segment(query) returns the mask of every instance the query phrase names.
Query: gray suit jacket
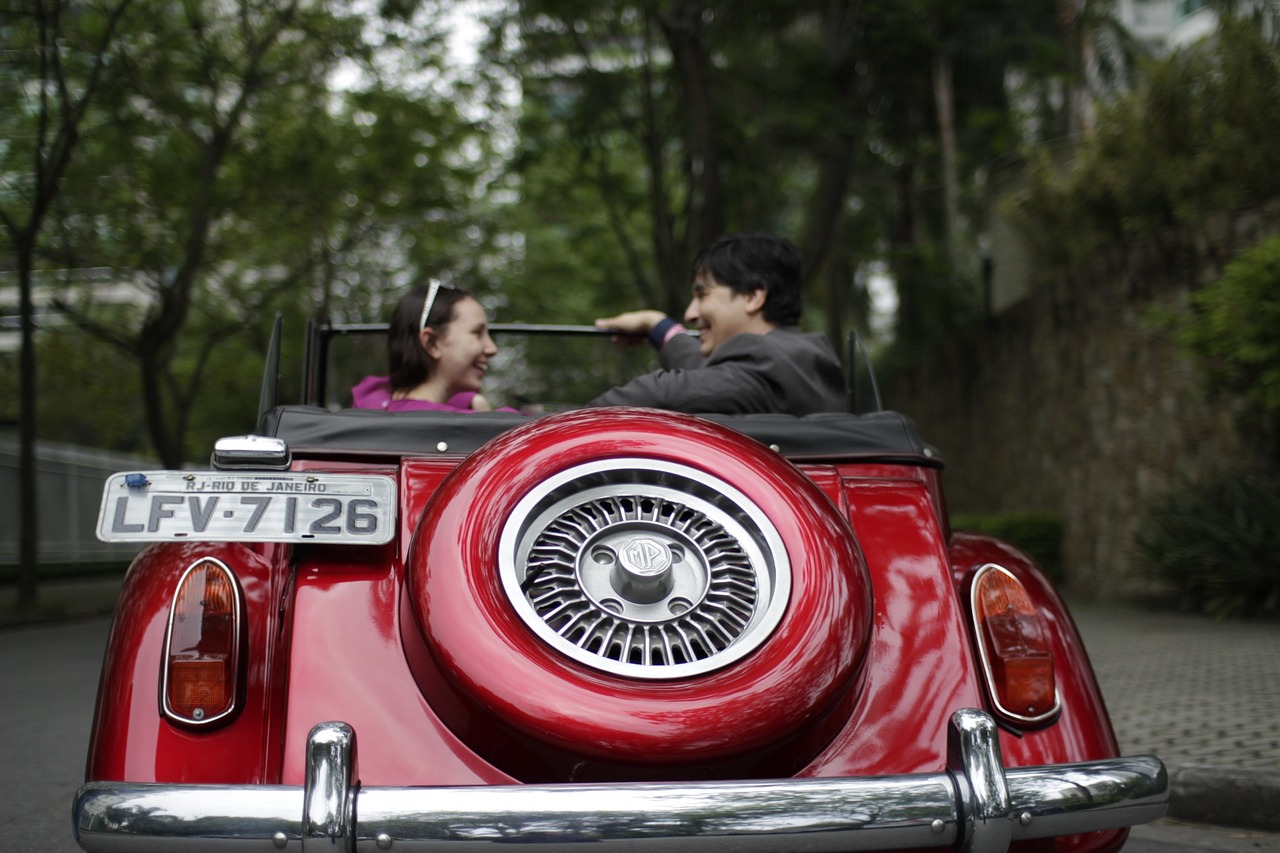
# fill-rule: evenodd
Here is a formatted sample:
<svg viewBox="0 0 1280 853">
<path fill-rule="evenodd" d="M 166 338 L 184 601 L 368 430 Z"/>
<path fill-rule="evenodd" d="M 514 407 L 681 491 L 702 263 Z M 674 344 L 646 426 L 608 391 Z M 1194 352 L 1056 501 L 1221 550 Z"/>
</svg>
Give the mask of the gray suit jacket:
<svg viewBox="0 0 1280 853">
<path fill-rule="evenodd" d="M 825 335 L 804 333 L 795 327 L 781 327 L 763 335 L 744 333 L 729 338 L 704 360 L 695 337 L 679 333 L 670 339 L 659 353 L 664 369 L 641 376 L 590 401 L 591 406 L 627 405 L 651 407 L 693 413 L 785 413 L 801 415 L 817 412 L 840 412 L 850 410 L 841 365 Z"/>
</svg>

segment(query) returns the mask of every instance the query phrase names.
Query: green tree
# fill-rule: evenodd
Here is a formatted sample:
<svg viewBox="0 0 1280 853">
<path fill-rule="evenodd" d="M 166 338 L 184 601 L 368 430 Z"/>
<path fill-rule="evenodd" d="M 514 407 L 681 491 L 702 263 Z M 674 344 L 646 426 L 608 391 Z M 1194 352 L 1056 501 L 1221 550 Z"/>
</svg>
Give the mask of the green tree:
<svg viewBox="0 0 1280 853">
<path fill-rule="evenodd" d="M 513 47 L 495 60 L 523 70 L 520 81 L 524 96 L 515 166 L 522 204 L 538 227 L 527 254 L 558 255 L 592 240 L 610 243 L 592 248 L 593 267 L 579 270 L 583 293 L 599 292 L 613 305 L 631 305 L 638 299 L 679 314 L 687 301 L 687 266 L 697 248 L 726 229 L 752 227 L 794 234 L 812 260 L 825 255 L 833 239 L 832 218 L 813 214 L 814 229 L 803 228 L 806 204 L 824 210 L 843 205 L 848 178 L 847 151 L 857 145 L 859 79 L 854 71 L 853 42 L 834 35 L 857 26 L 852 9 L 833 9 L 822 23 L 813 18 L 817 4 L 736 3 L 716 4 L 681 1 L 620 4 L 526 2 L 513 7 L 513 19 L 500 22 L 520 37 Z M 805 169 L 784 170 L 779 158 L 794 164 L 798 155 Z M 793 66 L 778 74 L 783 54 L 795 57 Z"/>
<path fill-rule="evenodd" d="M 957 264 L 978 230 L 964 225 L 973 215 L 978 174 L 995 150 L 1011 145 L 1017 128 L 1006 103 L 1005 70 L 1042 53 L 1045 34 L 1056 32 L 1052 14 L 1003 0 L 964 5 L 940 0 L 909 2 L 709 2 L 662 0 L 617 4 L 526 0 L 498 23 L 498 32 L 513 36 L 492 59 L 520 71 L 522 104 L 514 172 L 522 226 L 529 223 L 525 273 L 538 276 L 543 266 L 581 285 L 575 304 L 623 306 L 640 301 L 679 314 L 687 300 L 687 264 L 698 247 L 724 230 L 757 229 L 785 232 L 800 244 L 806 265 L 812 319 L 838 340 L 850 323 L 864 324 L 863 263 L 888 256 L 902 290 L 907 330 L 918 328 L 932 280 L 942 292 L 973 284 L 956 280 L 948 259 Z"/>
<path fill-rule="evenodd" d="M 1099 107 L 1097 129 L 1084 139 L 1065 165 L 1046 149 L 1033 150 L 1027 188 L 1009 206 L 1034 247 L 1049 262 L 1071 262 L 1103 248 L 1196 220 L 1213 212 L 1237 209 L 1275 197 L 1280 191 L 1280 152 L 1269 142 L 1280 130 L 1280 112 L 1274 108 L 1280 96 L 1280 56 L 1256 20 L 1225 16 L 1215 39 L 1151 64 L 1137 90 Z"/>
<path fill-rule="evenodd" d="M 52 208 L 63 188 L 63 179 L 79 144 L 89 110 L 102 84 L 118 30 L 130 6 L 130 0 L 98 4 L 75 4 L 61 0 L 31 0 L 0 25 L 13 61 L 0 67 L 0 101 L 9 106 L 0 112 L 0 188 L 0 224 L 16 271 L 20 301 L 21 341 L 19 395 L 20 445 L 20 554 L 18 606 L 31 606 L 37 599 L 38 523 L 34 447 L 36 431 L 36 362 L 33 294 L 37 257 Z"/>
<path fill-rule="evenodd" d="M 153 446 L 165 465 L 178 468 L 186 458 L 184 440 L 190 407 L 213 348 L 248 322 L 299 273 L 295 266 L 276 274 L 222 267 L 229 246 L 251 242 L 253 189 L 235 179 L 249 172 L 236 161 L 253 157 L 254 129 L 303 108 L 322 113 L 323 78 L 336 62 L 337 46 L 354 40 L 359 22 L 329 14 L 323 7 L 284 0 L 267 4 L 155 3 L 146 5 L 146 26 L 125 32 L 109 89 L 111 126 L 96 137 L 97 151 L 77 164 L 80 188 L 93 193 L 68 200 L 60 249 L 68 266 L 91 261 L 113 267 L 147 296 L 139 321 L 123 325 L 65 299 L 61 306 L 81 329 L 129 353 L 137 361 L 147 423 Z M 205 336 L 193 340 L 187 319 L 193 310 L 203 312 Z M 177 369 L 180 348 L 193 352 L 184 372 Z M 206 287 L 221 298 L 201 303 L 198 297 Z"/>
<path fill-rule="evenodd" d="M 276 310 L 285 309 L 297 331 L 311 314 L 348 320 L 379 319 L 386 302 L 425 268 L 429 273 L 465 268 L 478 253 L 468 252 L 466 208 L 478 171 L 467 148 L 483 151 L 478 130 L 458 116 L 447 92 L 386 80 L 390 74 L 431 78 L 442 62 L 436 34 L 387 36 L 395 21 L 380 29 L 340 4 L 295 2 L 236 5 L 219 3 L 155 4 L 145 26 L 129 32 L 103 111 L 111 122 L 75 166 L 76 180 L 61 209 L 57 262 L 63 267 L 108 266 L 131 288 L 143 309 L 122 321 L 97 287 L 66 288 L 59 305 L 81 330 L 129 355 L 137 367 L 150 441 L 167 467 L 207 455 L 209 435 L 253 428 L 250 409 L 225 405 L 207 394 L 209 379 L 224 383 L 229 370 L 256 384 L 268 323 Z M 247 354 L 254 371 L 229 368 L 232 354 Z M 340 68 L 355 82 L 336 92 L 331 82 Z M 257 399 L 243 388 L 239 399 Z"/>
</svg>

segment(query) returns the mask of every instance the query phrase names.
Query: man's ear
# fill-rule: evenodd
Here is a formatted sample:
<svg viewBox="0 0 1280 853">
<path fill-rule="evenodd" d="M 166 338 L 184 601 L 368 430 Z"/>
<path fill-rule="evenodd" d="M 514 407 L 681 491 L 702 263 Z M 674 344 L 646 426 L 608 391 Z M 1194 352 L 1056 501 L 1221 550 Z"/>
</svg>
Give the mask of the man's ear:
<svg viewBox="0 0 1280 853">
<path fill-rule="evenodd" d="M 744 295 L 745 304 L 744 306 L 747 313 L 752 315 L 761 314 L 767 299 L 767 289 L 762 287 L 754 290 Z"/>
</svg>

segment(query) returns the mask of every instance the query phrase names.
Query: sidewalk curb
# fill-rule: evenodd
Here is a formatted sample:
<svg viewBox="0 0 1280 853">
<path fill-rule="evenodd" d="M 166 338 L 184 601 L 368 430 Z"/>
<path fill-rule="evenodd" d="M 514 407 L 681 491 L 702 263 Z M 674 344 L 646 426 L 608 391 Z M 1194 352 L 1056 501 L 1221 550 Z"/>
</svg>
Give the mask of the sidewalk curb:
<svg viewBox="0 0 1280 853">
<path fill-rule="evenodd" d="M 1186 821 L 1271 831 L 1280 831 L 1280 773 L 1239 769 L 1235 770 L 1195 767 L 1185 767 L 1174 772 L 1170 780 L 1170 795 L 1168 815 Z"/>
</svg>

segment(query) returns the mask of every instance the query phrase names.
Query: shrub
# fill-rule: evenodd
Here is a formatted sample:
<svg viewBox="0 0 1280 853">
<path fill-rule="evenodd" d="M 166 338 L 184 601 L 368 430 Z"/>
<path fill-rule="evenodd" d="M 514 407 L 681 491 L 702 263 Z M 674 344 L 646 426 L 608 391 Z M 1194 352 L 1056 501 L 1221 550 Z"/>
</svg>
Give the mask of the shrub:
<svg viewBox="0 0 1280 853">
<path fill-rule="evenodd" d="M 1170 584 L 1185 608 L 1221 618 L 1251 616 L 1280 613 L 1280 554 L 1275 547 L 1280 538 L 1280 490 L 1274 480 L 1252 475 L 1221 475 L 1207 482 L 1179 487 L 1151 506 L 1142 519 L 1137 538 L 1138 550 L 1150 573 Z"/>
<path fill-rule="evenodd" d="M 1060 515 L 1048 512 L 1006 512 L 982 514 L 960 514 L 952 518 L 952 528 L 991 535 L 1019 548 L 1031 556 L 1050 579 L 1057 585 L 1064 581 L 1061 558 L 1064 525 Z"/>
<path fill-rule="evenodd" d="M 1178 338 L 1199 366 L 1208 386 L 1213 390 L 1239 393 L 1266 416 L 1280 415 L 1280 298 L 1280 236 L 1273 236 L 1244 252 L 1228 264 L 1220 278 L 1193 295 L 1193 312 L 1178 321 Z"/>
</svg>

